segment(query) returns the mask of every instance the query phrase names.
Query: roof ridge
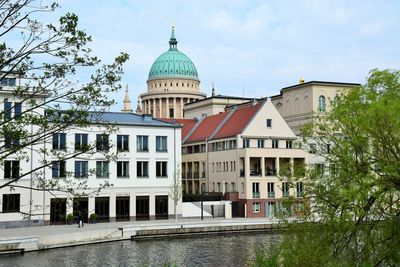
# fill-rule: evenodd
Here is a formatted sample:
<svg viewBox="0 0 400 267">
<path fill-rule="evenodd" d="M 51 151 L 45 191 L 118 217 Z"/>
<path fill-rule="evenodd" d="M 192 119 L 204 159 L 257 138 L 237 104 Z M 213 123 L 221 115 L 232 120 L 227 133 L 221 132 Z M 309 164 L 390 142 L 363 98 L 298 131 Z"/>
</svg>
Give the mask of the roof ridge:
<svg viewBox="0 0 400 267">
<path fill-rule="evenodd" d="M 213 139 L 213 138 L 225 124 L 231 117 L 232 116 L 235 111 L 236 113 L 237 108 L 235 108 L 230 111 L 229 112 L 229 113 L 222 121 L 212 133 L 208 139 Z"/>
<path fill-rule="evenodd" d="M 182 140 L 182 144 L 186 142 L 189 138 L 199 126 L 201 123 L 206 117 L 207 116 L 204 116 L 199 119 L 199 120 L 192 128 L 188 133 L 184 139 Z"/>
</svg>

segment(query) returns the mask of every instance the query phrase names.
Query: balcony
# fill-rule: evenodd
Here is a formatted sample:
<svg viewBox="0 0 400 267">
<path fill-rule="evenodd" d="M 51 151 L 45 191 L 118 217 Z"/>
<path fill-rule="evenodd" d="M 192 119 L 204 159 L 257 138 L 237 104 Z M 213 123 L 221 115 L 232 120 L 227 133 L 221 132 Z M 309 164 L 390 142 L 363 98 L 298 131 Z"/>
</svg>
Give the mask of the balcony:
<svg viewBox="0 0 400 267">
<path fill-rule="evenodd" d="M 276 176 L 277 174 L 277 170 L 275 169 L 266 169 L 265 173 L 267 177 L 268 176 Z"/>
<path fill-rule="evenodd" d="M 268 198 L 275 198 L 275 192 L 268 192 Z"/>
<path fill-rule="evenodd" d="M 250 176 L 261 176 L 261 172 L 257 170 L 250 170 Z"/>
<path fill-rule="evenodd" d="M 260 192 L 253 192 L 253 198 L 260 198 Z"/>
</svg>

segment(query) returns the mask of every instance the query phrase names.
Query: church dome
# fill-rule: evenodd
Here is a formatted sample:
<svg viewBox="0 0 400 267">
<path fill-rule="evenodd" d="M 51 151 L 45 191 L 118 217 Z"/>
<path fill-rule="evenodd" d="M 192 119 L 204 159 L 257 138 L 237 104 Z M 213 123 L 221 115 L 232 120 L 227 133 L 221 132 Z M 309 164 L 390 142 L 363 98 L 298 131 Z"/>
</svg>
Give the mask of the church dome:
<svg viewBox="0 0 400 267">
<path fill-rule="evenodd" d="M 188 56 L 181 52 L 177 48 L 177 41 L 174 32 L 174 28 L 172 28 L 172 32 L 171 37 L 169 43 L 170 47 L 169 50 L 160 55 L 154 62 L 151 67 L 149 73 L 148 80 L 171 78 L 191 79 L 194 80 L 199 81 L 198 74 L 196 68 L 194 64 Z"/>
</svg>

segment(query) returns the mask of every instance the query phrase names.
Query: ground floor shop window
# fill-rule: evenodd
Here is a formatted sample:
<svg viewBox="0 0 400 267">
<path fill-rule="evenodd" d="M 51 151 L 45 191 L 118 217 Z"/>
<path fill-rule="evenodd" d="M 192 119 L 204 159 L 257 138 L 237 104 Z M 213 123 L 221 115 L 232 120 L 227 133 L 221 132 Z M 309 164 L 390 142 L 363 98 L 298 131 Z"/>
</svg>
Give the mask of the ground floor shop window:
<svg viewBox="0 0 400 267">
<path fill-rule="evenodd" d="M 168 196 L 156 196 L 155 200 L 156 202 L 156 219 L 168 219 Z"/>
<path fill-rule="evenodd" d="M 95 212 L 97 215 L 97 221 L 104 222 L 109 222 L 109 197 L 96 197 L 95 200 Z"/>
<path fill-rule="evenodd" d="M 65 223 L 66 215 L 66 206 L 67 200 L 64 198 L 52 198 L 50 201 L 50 223 L 53 224 L 63 224 Z"/>
<path fill-rule="evenodd" d="M 130 219 L 130 215 L 129 210 L 130 212 L 130 197 L 128 196 L 122 196 L 120 197 L 116 197 L 116 220 L 119 221 L 127 221 Z"/>
<path fill-rule="evenodd" d="M 4 213 L 19 212 L 20 210 L 20 194 L 4 194 L 2 200 L 2 212 Z"/>
<path fill-rule="evenodd" d="M 149 197 L 147 196 L 137 196 L 136 199 L 136 219 L 139 220 L 149 220 Z"/>
</svg>

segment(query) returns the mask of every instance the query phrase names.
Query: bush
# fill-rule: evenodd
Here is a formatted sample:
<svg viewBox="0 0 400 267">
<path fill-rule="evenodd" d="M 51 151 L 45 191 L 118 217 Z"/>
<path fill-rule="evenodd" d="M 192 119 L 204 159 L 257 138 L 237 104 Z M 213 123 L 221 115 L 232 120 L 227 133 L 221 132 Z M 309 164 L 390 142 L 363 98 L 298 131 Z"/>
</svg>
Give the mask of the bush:
<svg viewBox="0 0 400 267">
<path fill-rule="evenodd" d="M 66 220 L 68 223 L 72 222 L 74 218 L 73 213 L 72 215 L 71 213 L 67 215 Z"/>
<path fill-rule="evenodd" d="M 90 220 L 92 221 L 96 221 L 98 217 L 99 216 L 95 213 L 92 213 L 90 216 Z"/>
</svg>

